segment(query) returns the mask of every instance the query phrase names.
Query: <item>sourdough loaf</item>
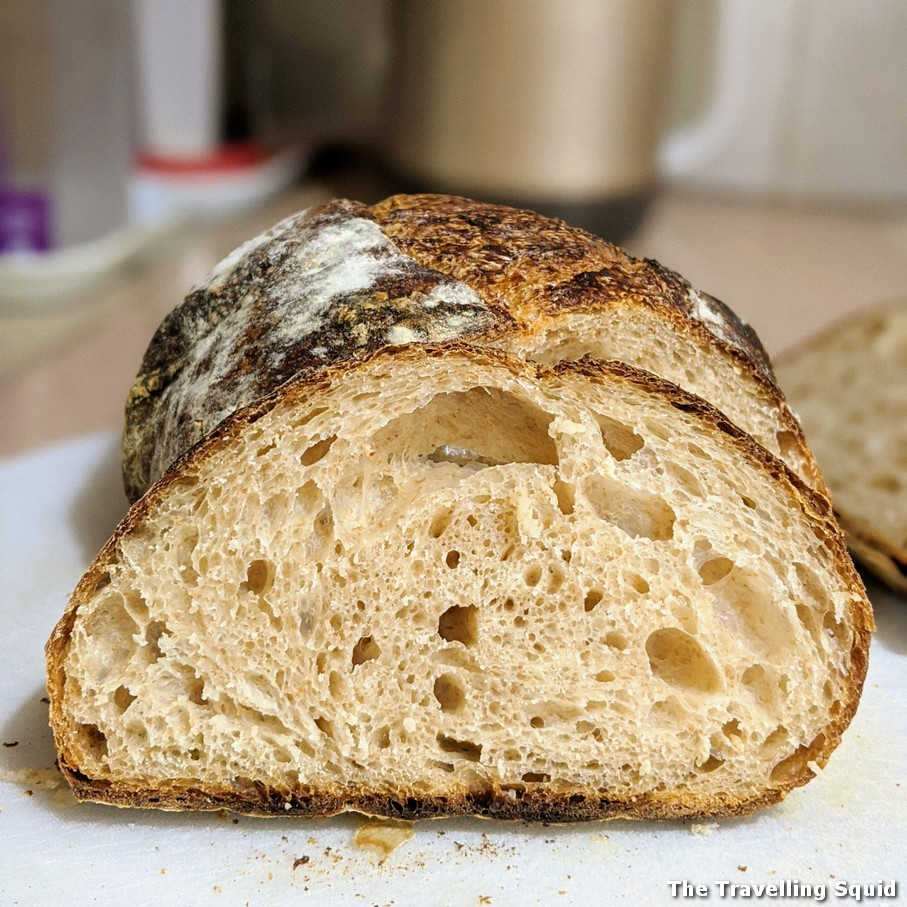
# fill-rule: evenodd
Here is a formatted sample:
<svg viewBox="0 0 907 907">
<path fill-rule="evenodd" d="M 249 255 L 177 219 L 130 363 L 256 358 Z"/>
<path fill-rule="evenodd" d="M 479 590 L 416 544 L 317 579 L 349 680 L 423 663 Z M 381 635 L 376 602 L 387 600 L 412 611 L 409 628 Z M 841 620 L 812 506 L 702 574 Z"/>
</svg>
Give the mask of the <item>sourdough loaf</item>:
<svg viewBox="0 0 907 907">
<path fill-rule="evenodd" d="M 834 506 L 856 557 L 894 588 L 907 594 L 907 305 L 899 304 L 866 312 L 843 321 L 781 359 L 778 374 L 800 417 L 829 484 Z"/>
<path fill-rule="evenodd" d="M 824 495 L 822 482 L 756 336 L 722 305 L 654 262 L 635 260 L 592 236 L 530 213 L 438 196 L 401 196 L 372 207 L 341 201 L 292 217 L 233 253 L 165 320 L 149 348 L 128 402 L 123 472 L 134 506 L 83 578 L 47 646 L 51 718 L 61 768 L 79 797 L 117 804 L 321 815 L 348 809 L 400 818 L 467 813 L 542 820 L 739 815 L 776 801 L 824 765 L 855 710 L 865 674 L 871 613 Z"/>
<path fill-rule="evenodd" d="M 292 216 L 231 254 L 164 322 L 149 347 L 129 399 L 124 444 L 124 477 L 128 496 L 134 501 L 171 463 L 238 407 L 250 404 L 296 375 L 312 374 L 333 363 L 370 353 L 387 345 L 460 340 L 497 347 L 548 364 L 581 357 L 614 358 L 647 369 L 710 401 L 815 489 L 825 488 L 799 427 L 774 382 L 770 362 L 754 332 L 719 301 L 692 288 L 684 279 L 653 261 L 637 260 L 595 236 L 533 213 L 449 196 L 397 196 L 372 207 L 342 200 Z"/>
<path fill-rule="evenodd" d="M 552 368 L 468 344 L 398 346 L 292 378 L 262 400 L 234 413 L 182 458 L 136 503 L 83 578 L 47 646 L 51 719 L 61 768 L 79 798 L 124 805 L 322 816 L 344 810 L 407 818 L 461 814 L 556 821 L 620 817 L 738 816 L 778 800 L 822 767 L 855 711 L 866 668 L 871 613 L 826 501 L 709 404 L 642 370 L 616 362 L 564 362 Z"/>
</svg>

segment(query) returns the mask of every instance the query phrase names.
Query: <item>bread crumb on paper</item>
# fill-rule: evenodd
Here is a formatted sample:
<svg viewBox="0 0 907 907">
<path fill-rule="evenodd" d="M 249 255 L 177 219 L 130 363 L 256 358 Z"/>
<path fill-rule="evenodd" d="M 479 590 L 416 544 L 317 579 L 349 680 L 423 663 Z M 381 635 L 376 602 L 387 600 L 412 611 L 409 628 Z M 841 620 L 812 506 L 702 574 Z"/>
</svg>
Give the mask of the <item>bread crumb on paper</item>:
<svg viewBox="0 0 907 907">
<path fill-rule="evenodd" d="M 396 848 L 414 837 L 414 831 L 411 824 L 395 822 L 371 820 L 366 820 L 360 825 L 355 834 L 353 842 L 356 846 L 377 849 L 381 854 L 379 862 L 383 863 Z"/>
<path fill-rule="evenodd" d="M 690 829 L 691 834 L 698 836 L 705 837 L 711 836 L 719 827 L 718 823 L 712 822 L 707 822 L 705 823 L 695 823 L 691 824 Z"/>
<path fill-rule="evenodd" d="M 53 790 L 66 783 L 57 769 L 35 768 L 18 769 L 0 772 L 0 780 L 27 785 L 31 788 Z"/>
</svg>

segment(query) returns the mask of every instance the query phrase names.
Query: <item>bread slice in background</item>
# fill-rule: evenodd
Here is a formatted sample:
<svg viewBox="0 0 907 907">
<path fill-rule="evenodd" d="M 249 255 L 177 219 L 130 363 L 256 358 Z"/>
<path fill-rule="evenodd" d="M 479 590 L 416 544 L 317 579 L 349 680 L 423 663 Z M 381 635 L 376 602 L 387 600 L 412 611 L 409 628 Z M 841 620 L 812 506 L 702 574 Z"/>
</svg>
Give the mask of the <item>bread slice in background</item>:
<svg viewBox="0 0 907 907">
<path fill-rule="evenodd" d="M 907 303 L 872 310 L 846 319 L 778 360 L 778 377 L 800 419 L 830 488 L 835 508 L 856 557 L 895 589 L 907 594 Z"/>
<path fill-rule="evenodd" d="M 721 303 L 654 261 L 640 260 L 585 232 L 534 213 L 447 196 L 397 196 L 372 207 L 342 200 L 293 216 L 234 252 L 170 314 L 153 338 L 129 398 L 124 446 L 124 476 L 128 497 L 133 501 L 179 457 L 238 407 L 251 404 L 289 379 L 399 343 L 463 341 L 500 348 L 546 364 L 589 355 L 642 367 L 708 400 L 818 491 L 825 487 L 798 425 L 775 384 L 769 360 L 755 333 Z"/>
<path fill-rule="evenodd" d="M 47 647 L 51 717 L 60 765 L 78 797 L 121 805 L 323 815 L 348 809 L 406 818 L 462 814 L 554 821 L 623 817 L 739 816 L 778 800 L 824 765 L 855 711 L 866 669 L 871 612 L 826 502 L 713 407 L 646 372 L 613 362 L 566 362 L 552 369 L 468 344 L 400 346 L 294 378 L 254 405 L 235 412 L 180 460 L 136 503 L 79 584 Z"/>
</svg>

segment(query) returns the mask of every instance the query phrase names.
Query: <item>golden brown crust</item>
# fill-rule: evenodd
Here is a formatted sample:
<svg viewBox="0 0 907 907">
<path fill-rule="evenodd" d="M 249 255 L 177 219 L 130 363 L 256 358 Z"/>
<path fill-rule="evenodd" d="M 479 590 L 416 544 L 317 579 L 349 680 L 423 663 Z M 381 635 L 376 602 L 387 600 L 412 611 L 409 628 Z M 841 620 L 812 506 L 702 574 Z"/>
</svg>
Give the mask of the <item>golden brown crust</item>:
<svg viewBox="0 0 907 907">
<path fill-rule="evenodd" d="M 136 500 L 175 457 L 202 438 L 227 414 L 264 396 L 289 379 L 400 342 L 444 342 L 456 340 L 503 345 L 530 337 L 566 315 L 646 306 L 689 343 L 717 354 L 748 375 L 794 446 L 812 485 L 824 493 L 821 477 L 796 421 L 775 383 L 769 359 L 754 331 L 721 302 L 692 288 L 683 278 L 652 260 L 638 260 L 586 232 L 534 213 L 447 196 L 396 196 L 370 208 L 355 202 L 340 201 L 296 215 L 253 242 L 243 255 L 231 257 L 232 270 L 226 269 L 192 292 L 164 321 L 151 343 L 127 403 L 123 454 L 125 487 L 130 500 Z M 319 239 L 329 234 L 363 264 L 359 274 L 342 259 L 329 286 L 337 293 L 324 303 L 324 249 Z"/>
<path fill-rule="evenodd" d="M 673 319 L 691 323 L 691 329 L 729 349 L 769 384 L 774 382 L 770 361 L 755 332 L 718 299 L 694 290 L 686 280 L 653 260 L 634 259 L 621 249 L 582 230 L 532 212 L 455 197 L 435 195 L 405 195 L 391 197 L 366 212 L 412 259 L 466 283 L 488 300 L 504 305 L 524 331 L 531 331 L 541 316 L 555 317 L 570 311 L 597 311 L 632 301 L 649 304 Z"/>
<path fill-rule="evenodd" d="M 823 766 L 855 713 L 866 675 L 870 634 L 874 628 L 871 608 L 825 497 L 808 487 L 785 466 L 708 403 L 647 372 L 613 361 L 564 362 L 553 368 L 534 365 L 494 349 L 455 343 L 440 345 L 410 345 L 374 353 L 368 358 L 417 361 L 421 358 L 467 357 L 475 361 L 503 365 L 518 375 L 548 377 L 579 372 L 593 381 L 620 381 L 640 387 L 677 408 L 692 413 L 728 437 L 742 457 L 789 486 L 807 519 L 830 552 L 853 598 L 850 617 L 854 635 L 846 698 L 814 745 L 792 762 L 785 776 L 751 797 L 725 795 L 703 798 L 660 792 L 624 799 L 612 793 L 589 791 L 566 794 L 539 790 L 516 798 L 494 787 L 453 796 L 433 797 L 408 791 L 325 790 L 299 789 L 278 791 L 252 786 L 241 791 L 230 789 L 203 790 L 186 780 L 161 788 L 91 779 L 80 773 L 75 728 L 71 727 L 63 708 L 65 661 L 71 632 L 79 606 L 88 602 L 99 584 L 103 584 L 108 566 L 116 559 L 122 538 L 139 530 L 146 515 L 174 484 L 186 480 L 195 467 L 279 402 L 302 400 L 318 388 L 328 387 L 347 370 L 356 367 L 356 360 L 340 362 L 282 385 L 265 398 L 232 414 L 204 439 L 180 457 L 131 508 L 81 580 L 46 646 L 48 695 L 59 766 L 78 798 L 124 806 L 142 806 L 166 809 L 226 809 L 258 815 L 324 816 L 347 810 L 406 819 L 470 814 L 498 818 L 561 822 L 614 818 L 664 819 L 743 816 L 780 800 L 792 789 L 814 778 L 813 765 Z"/>
</svg>

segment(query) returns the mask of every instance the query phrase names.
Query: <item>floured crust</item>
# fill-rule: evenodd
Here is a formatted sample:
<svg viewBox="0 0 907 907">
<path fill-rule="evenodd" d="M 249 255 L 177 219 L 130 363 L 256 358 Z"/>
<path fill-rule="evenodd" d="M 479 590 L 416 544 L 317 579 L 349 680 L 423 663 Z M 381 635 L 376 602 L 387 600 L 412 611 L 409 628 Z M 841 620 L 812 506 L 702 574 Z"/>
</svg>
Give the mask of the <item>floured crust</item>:
<svg viewBox="0 0 907 907">
<path fill-rule="evenodd" d="M 692 288 L 685 280 L 653 261 L 635 259 L 592 235 L 533 213 L 444 196 L 397 196 L 371 208 L 343 200 L 293 216 L 234 252 L 166 318 L 152 341 L 127 402 L 123 457 L 124 481 L 129 498 L 135 501 L 175 458 L 201 439 L 231 412 L 265 395 L 296 375 L 305 375 L 389 345 L 462 340 L 514 350 L 566 315 L 644 307 L 716 362 L 714 366 L 746 373 L 765 409 L 775 413 L 778 428 L 789 436 L 802 476 L 820 491 L 823 483 L 797 423 L 775 385 L 769 359 L 754 332 L 719 301 Z"/>
<path fill-rule="evenodd" d="M 789 775 L 749 798 L 694 797 L 655 793 L 623 799 L 618 795 L 606 798 L 599 792 L 574 793 L 540 792 L 517 802 L 494 788 L 437 797 L 418 792 L 335 789 L 272 790 L 252 785 L 247 790 L 202 789 L 178 782 L 160 788 L 91 780 L 80 773 L 75 749 L 75 729 L 68 726 L 63 708 L 64 666 L 71 631 L 79 608 L 92 598 L 124 538 L 141 531 L 146 514 L 184 475 L 281 402 L 303 399 L 315 389 L 328 386 L 355 363 L 339 363 L 305 376 L 297 376 L 264 399 L 232 414 L 211 434 L 174 463 L 164 476 L 134 505 L 83 577 L 46 646 L 50 710 L 60 767 L 78 797 L 123 806 L 147 806 L 168 809 L 228 809 L 256 815 L 330 815 L 346 810 L 407 819 L 468 814 L 497 818 L 565 822 L 618 817 L 656 819 L 741 816 L 775 802 L 814 776 L 813 765 L 823 766 L 855 712 L 865 676 L 872 616 L 862 585 L 845 550 L 826 499 L 802 483 L 784 466 L 709 404 L 652 375 L 617 362 L 565 362 L 553 370 L 529 364 L 502 353 L 461 344 L 410 346 L 371 355 L 397 362 L 458 356 L 505 365 L 516 374 L 533 375 L 580 373 L 592 380 L 625 381 L 695 416 L 730 439 L 742 457 L 789 487 L 803 512 L 833 556 L 836 567 L 853 596 L 850 615 L 853 631 L 850 670 L 842 708 L 833 714 L 819 746 L 791 768 Z"/>
</svg>

